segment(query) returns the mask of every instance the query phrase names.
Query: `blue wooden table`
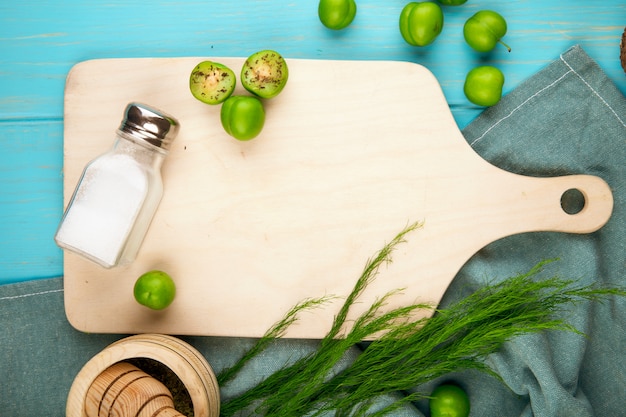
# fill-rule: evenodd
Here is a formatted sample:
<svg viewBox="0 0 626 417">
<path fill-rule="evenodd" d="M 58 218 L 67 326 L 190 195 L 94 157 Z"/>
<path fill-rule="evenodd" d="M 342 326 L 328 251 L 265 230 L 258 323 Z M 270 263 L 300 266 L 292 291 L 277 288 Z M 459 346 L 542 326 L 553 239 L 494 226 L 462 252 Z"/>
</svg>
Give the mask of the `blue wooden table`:
<svg viewBox="0 0 626 417">
<path fill-rule="evenodd" d="M 87 59 L 121 57 L 244 56 L 261 49 L 276 49 L 288 58 L 410 61 L 424 65 L 438 77 L 459 127 L 463 128 L 484 109 L 469 104 L 462 91 L 465 74 L 474 66 L 487 63 L 500 67 L 506 76 L 505 94 L 574 44 L 580 44 L 600 65 L 622 92 L 626 95 L 626 77 L 619 63 L 619 39 L 626 23 L 626 5 L 624 0 L 509 0 L 469 0 L 464 6 L 444 7 L 445 25 L 442 34 L 434 44 L 421 49 L 412 48 L 402 40 L 398 30 L 398 17 L 406 1 L 358 0 L 357 18 L 347 30 L 336 32 L 324 28 L 317 18 L 317 0 L 287 2 L 263 0 L 227 1 L 160 1 L 117 0 L 99 1 L 68 0 L 56 2 L 24 0 L 20 2 L 4 1 L 0 6 L 0 206 L 0 283 L 26 281 L 63 275 L 63 255 L 52 239 L 62 214 L 63 140 L 63 103 L 65 78 L 72 65 Z M 465 20 L 481 8 L 499 11 L 508 21 L 509 31 L 505 39 L 512 48 L 511 54 L 502 47 L 487 55 L 476 54 L 463 41 L 462 28 Z"/>
</svg>

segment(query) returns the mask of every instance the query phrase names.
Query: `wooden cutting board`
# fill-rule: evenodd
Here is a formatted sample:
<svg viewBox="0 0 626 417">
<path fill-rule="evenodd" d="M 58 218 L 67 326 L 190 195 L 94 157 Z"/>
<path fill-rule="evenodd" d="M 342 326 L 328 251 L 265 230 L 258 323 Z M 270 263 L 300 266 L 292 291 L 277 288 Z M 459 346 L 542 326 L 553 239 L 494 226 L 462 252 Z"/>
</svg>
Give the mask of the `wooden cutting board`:
<svg viewBox="0 0 626 417">
<path fill-rule="evenodd" d="M 393 299 L 388 308 L 418 301 L 437 303 L 459 269 L 474 253 L 492 241 L 512 234 L 535 231 L 591 233 L 609 221 L 613 203 L 611 191 L 601 178 L 581 175 L 552 178 L 532 178 L 508 173 L 487 163 L 472 150 L 459 132 L 436 78 L 425 68 L 412 62 L 289 60 L 290 79 L 282 94 L 266 103 L 267 119 L 263 134 L 248 143 L 231 139 L 220 126 L 219 107 L 196 102 L 187 88 L 191 69 L 204 58 L 181 58 L 93 60 L 77 64 L 68 75 L 65 98 L 65 201 L 66 205 L 86 163 L 109 148 L 127 102 L 140 101 L 175 115 L 182 128 L 163 167 L 165 194 L 136 261 L 129 266 L 107 270 L 68 252 L 65 257 L 65 305 L 68 319 L 75 328 L 87 332 L 139 333 L 150 332 L 193 335 L 260 336 L 301 299 L 326 295 L 338 295 L 338 300 L 303 316 L 287 337 L 323 338 L 342 300 L 351 290 L 368 259 L 411 222 L 422 221 L 425 226 L 411 233 L 366 291 L 353 313 L 354 317 L 389 290 L 405 289 Z M 168 309 L 155 313 L 135 303 L 132 288 L 137 277 L 150 269 L 161 269 L 172 275 L 178 286 L 177 298 Z M 578 189 L 585 197 L 585 207 L 577 214 L 567 214 L 561 207 L 561 196 L 569 189 Z M 239 72 L 243 58 L 211 58 Z"/>
</svg>

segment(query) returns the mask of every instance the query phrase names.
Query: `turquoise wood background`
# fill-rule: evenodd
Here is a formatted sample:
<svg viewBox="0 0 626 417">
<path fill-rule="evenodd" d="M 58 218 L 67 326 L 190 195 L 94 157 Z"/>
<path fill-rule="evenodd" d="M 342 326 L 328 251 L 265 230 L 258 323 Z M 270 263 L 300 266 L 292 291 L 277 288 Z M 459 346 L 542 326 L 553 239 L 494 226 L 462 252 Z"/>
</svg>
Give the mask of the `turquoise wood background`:
<svg viewBox="0 0 626 417">
<path fill-rule="evenodd" d="M 482 109 L 468 104 L 462 93 L 463 76 L 474 66 L 487 62 L 501 68 L 506 76 L 505 94 L 574 44 L 580 44 L 601 66 L 622 92 L 626 94 L 626 77 L 619 64 L 619 39 L 626 23 L 626 3 L 622 0 L 469 0 L 464 6 L 444 7 L 445 27 L 439 39 L 429 47 L 416 49 L 404 43 L 397 30 L 399 14 L 406 1 L 357 0 L 358 12 L 354 23 L 344 31 L 334 32 L 324 28 L 317 19 L 317 0 L 270 1 L 266 0 L 227 1 L 162 1 L 118 0 L 14 1 L 2 0 L 0 6 L 0 205 L 0 284 L 63 275 L 63 254 L 53 243 L 53 235 L 62 215 L 63 135 L 63 101 L 65 78 L 72 65 L 84 60 L 115 57 L 244 56 L 261 49 L 276 49 L 288 58 L 412 61 L 424 65 L 438 77 L 459 127 L 463 129 Z M 474 53 L 463 41 L 462 27 L 465 20 L 480 9 L 493 9 L 504 15 L 510 25 L 506 40 L 513 50 L 510 54 L 501 47 L 487 56 Z"/>
</svg>

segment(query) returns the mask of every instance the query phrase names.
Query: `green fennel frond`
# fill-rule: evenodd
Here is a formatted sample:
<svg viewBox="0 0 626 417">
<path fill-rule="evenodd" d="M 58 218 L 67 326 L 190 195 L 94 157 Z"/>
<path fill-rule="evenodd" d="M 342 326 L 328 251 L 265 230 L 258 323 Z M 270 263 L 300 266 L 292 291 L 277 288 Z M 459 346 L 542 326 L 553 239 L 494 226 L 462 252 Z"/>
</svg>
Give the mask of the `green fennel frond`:
<svg viewBox="0 0 626 417">
<path fill-rule="evenodd" d="M 336 316 L 327 335 L 321 340 L 317 350 L 280 369 L 241 395 L 223 403 L 220 414 L 224 417 L 246 412 L 285 417 L 319 416 L 330 411 L 337 417 L 382 416 L 412 401 L 425 397 L 421 392 L 400 395 L 436 378 L 461 370 L 474 369 L 499 377 L 483 360 L 487 355 L 497 352 L 508 340 L 524 334 L 558 330 L 581 332 L 557 317 L 570 305 L 584 300 L 598 302 L 613 296 L 626 296 L 626 289 L 591 286 L 577 287 L 575 281 L 556 278 L 538 279 L 538 275 L 551 260 L 540 263 L 526 273 L 484 287 L 443 310 L 427 304 L 414 304 L 385 311 L 386 302 L 395 292 L 383 295 L 355 320 L 349 331 L 342 333 L 350 309 L 384 264 L 390 262 L 393 249 L 404 240 L 406 234 L 420 227 L 420 222 L 408 226 L 367 262 L 362 274 Z M 258 342 L 237 364 L 220 375 L 220 383 L 233 379 L 250 359 L 262 351 L 296 321 L 299 312 L 325 304 L 328 298 L 307 300 L 297 305 Z M 339 365 L 348 351 L 361 341 L 372 340 L 351 364 L 340 369 Z M 377 410 L 374 406 L 377 398 L 387 395 L 397 399 Z M 431 317 L 414 318 L 419 310 L 429 310 Z"/>
</svg>

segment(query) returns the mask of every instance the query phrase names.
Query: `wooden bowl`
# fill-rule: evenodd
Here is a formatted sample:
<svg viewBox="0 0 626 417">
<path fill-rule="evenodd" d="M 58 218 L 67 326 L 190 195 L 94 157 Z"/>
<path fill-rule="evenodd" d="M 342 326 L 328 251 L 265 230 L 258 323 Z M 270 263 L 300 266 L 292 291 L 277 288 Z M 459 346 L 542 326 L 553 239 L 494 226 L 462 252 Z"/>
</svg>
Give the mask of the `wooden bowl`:
<svg viewBox="0 0 626 417">
<path fill-rule="evenodd" d="M 195 417 L 219 417 L 220 404 L 219 389 L 215 375 L 207 361 L 195 348 L 183 341 L 172 336 L 157 334 L 141 334 L 122 339 L 110 345 L 85 364 L 74 380 L 69 392 L 66 407 L 66 417 L 87 417 L 85 410 L 85 399 L 90 386 L 101 373 L 114 364 L 122 361 L 139 358 L 151 359 L 159 362 L 166 366 L 174 372 L 185 386 L 191 398 Z"/>
</svg>

